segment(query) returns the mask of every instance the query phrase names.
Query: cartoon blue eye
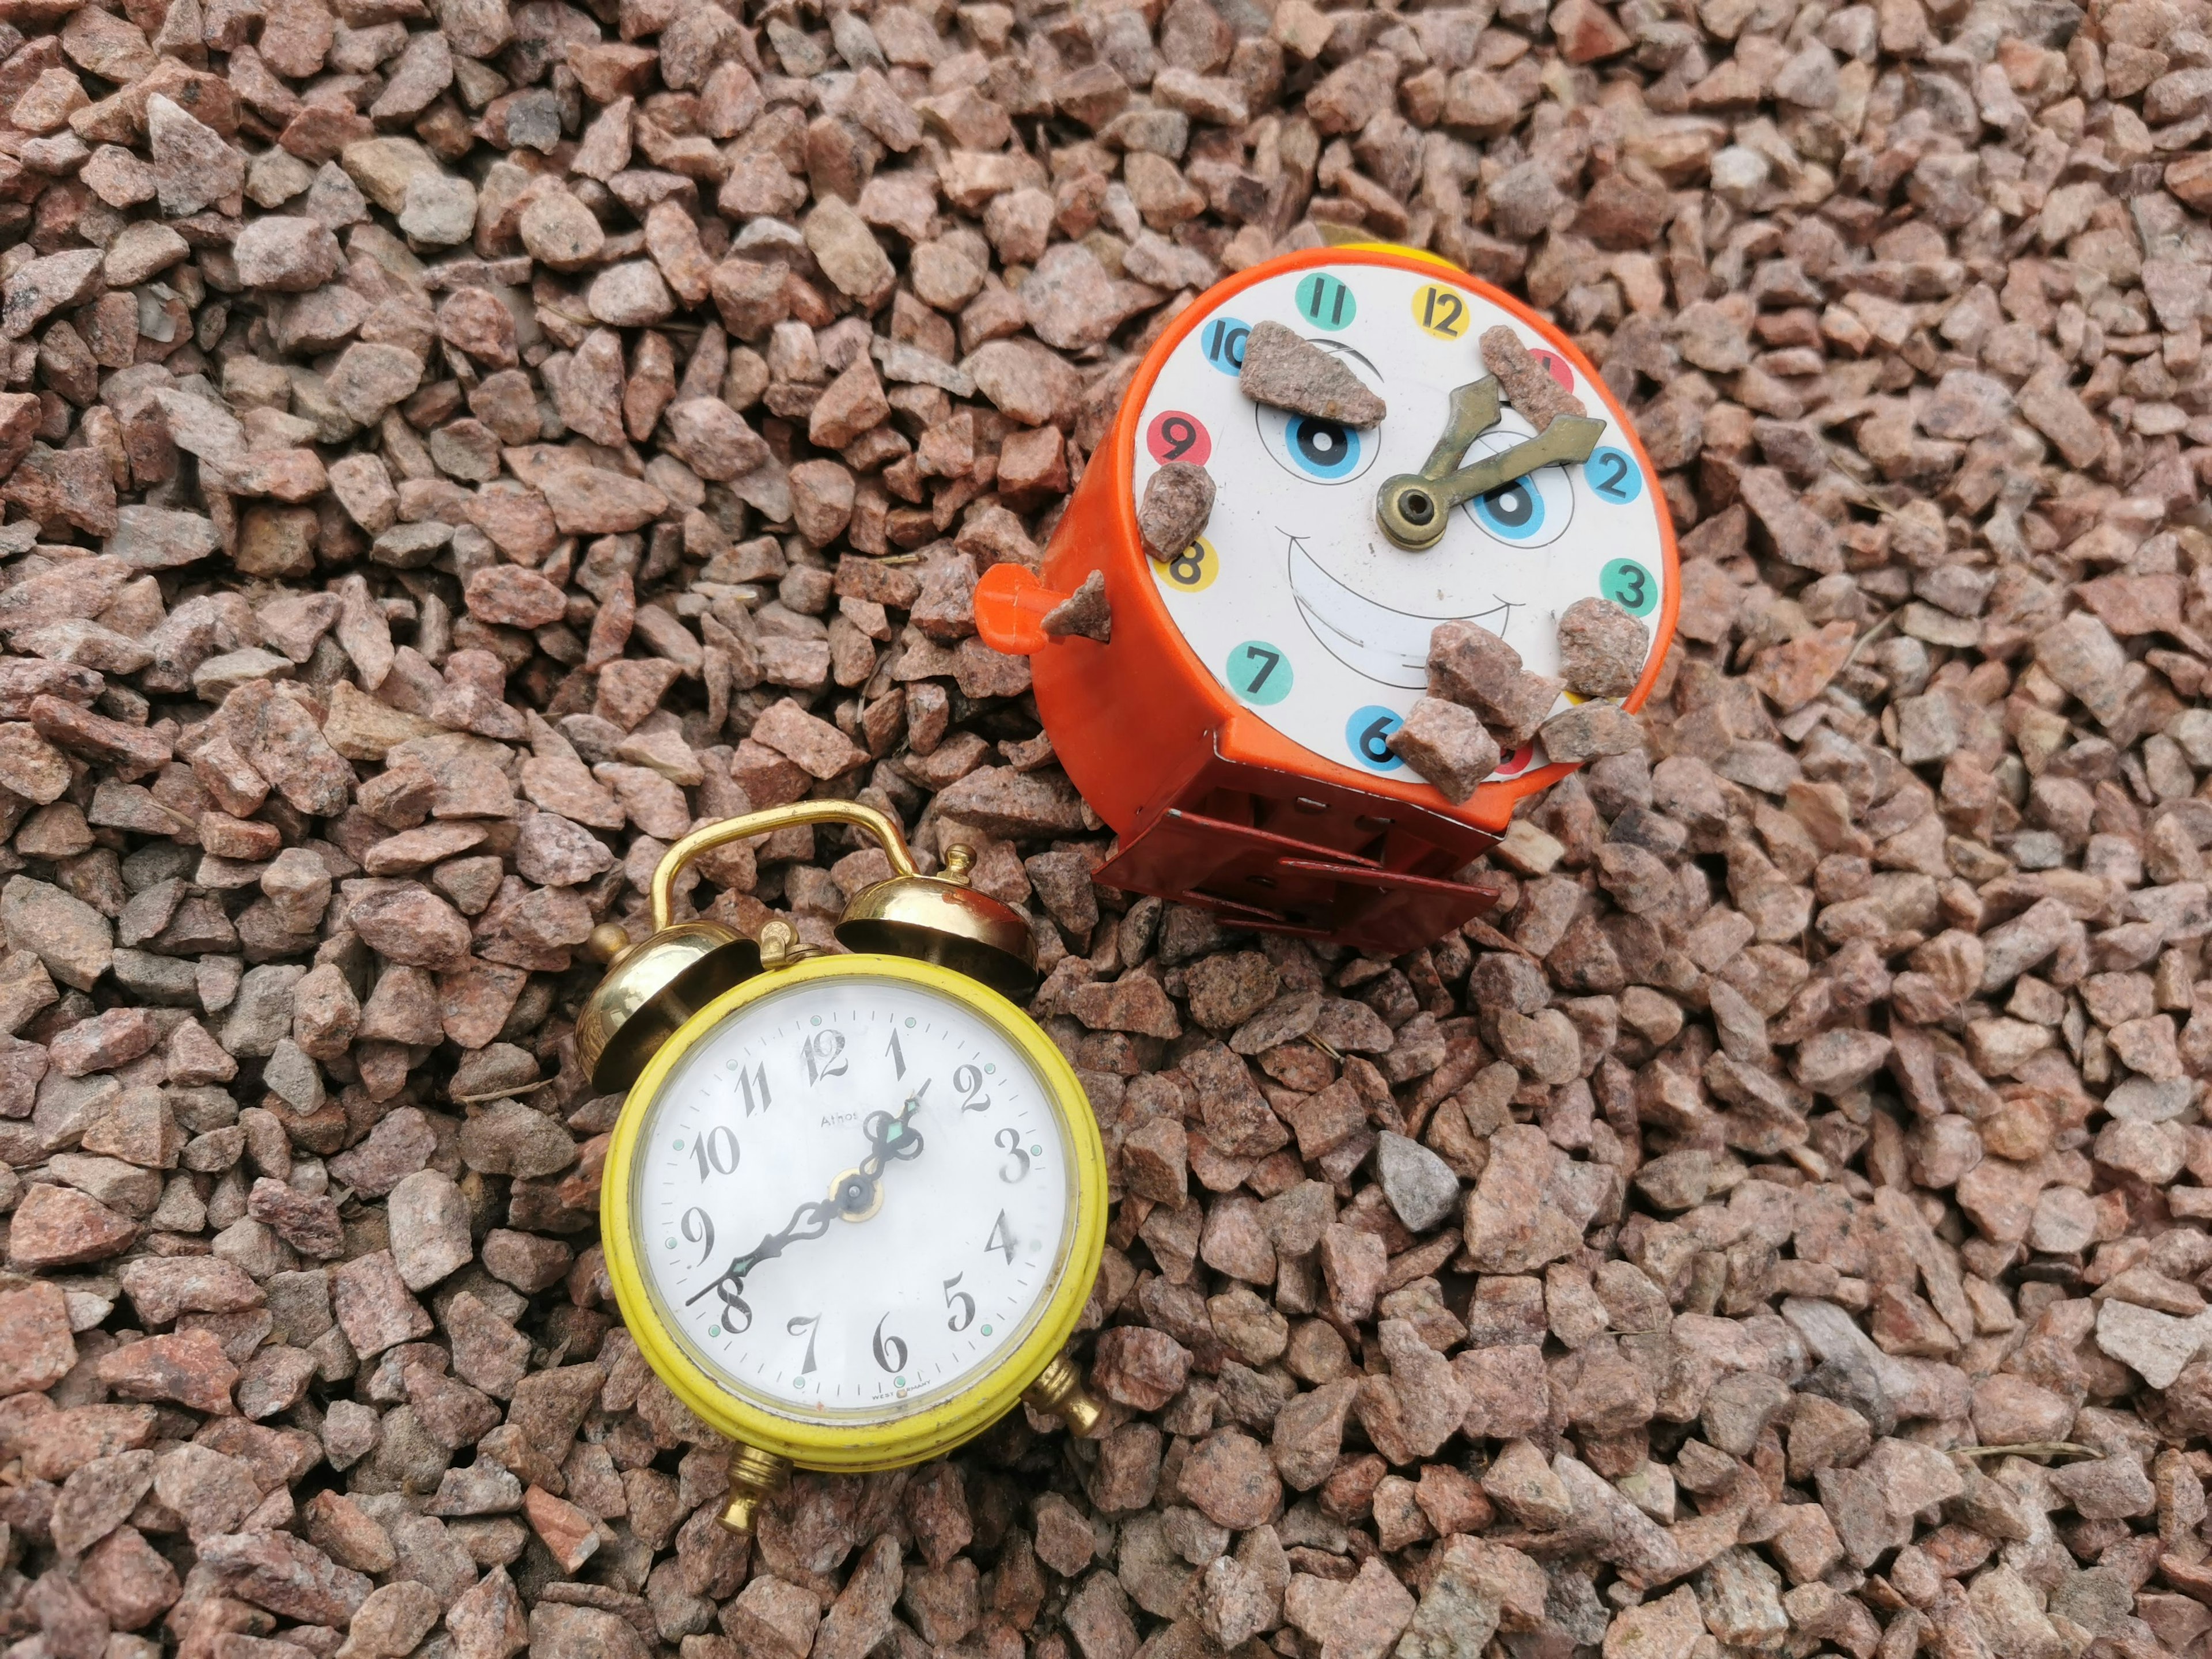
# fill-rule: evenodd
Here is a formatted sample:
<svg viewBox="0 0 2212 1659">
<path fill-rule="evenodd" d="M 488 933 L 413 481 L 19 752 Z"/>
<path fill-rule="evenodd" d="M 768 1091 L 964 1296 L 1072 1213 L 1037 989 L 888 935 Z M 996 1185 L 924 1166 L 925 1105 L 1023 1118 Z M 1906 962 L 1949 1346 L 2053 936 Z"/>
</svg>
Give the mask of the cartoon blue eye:
<svg viewBox="0 0 2212 1659">
<path fill-rule="evenodd" d="M 1258 410 L 1261 437 L 1270 455 L 1296 477 L 1328 484 L 1344 483 L 1369 471 L 1379 452 L 1379 430 L 1364 431 L 1332 420 L 1264 409 Z"/>
<path fill-rule="evenodd" d="M 1364 430 L 1332 420 L 1254 404 L 1254 416 L 1261 444 L 1284 471 L 1303 481 L 1333 485 L 1347 483 L 1373 470 L 1383 447 L 1384 428 L 1381 424 Z M 1316 338 L 1309 343 L 1334 357 L 1370 389 L 1387 397 L 1385 380 L 1364 356 L 1338 342 Z"/>
<path fill-rule="evenodd" d="M 1576 514 L 1577 490 L 1569 469 L 1555 465 L 1544 466 L 1468 501 L 1463 509 L 1484 534 L 1497 541 L 1528 550 L 1549 545 L 1565 533 Z M 1467 460 L 1470 464 L 1517 445 L 1532 434 L 1507 425 L 1486 434 L 1468 451 Z"/>
<path fill-rule="evenodd" d="M 1517 542 L 1531 539 L 1541 532 L 1547 517 L 1541 491 L 1525 476 L 1474 500 L 1473 509 L 1483 526 L 1495 534 Z"/>
<path fill-rule="evenodd" d="M 1310 416 L 1294 417 L 1287 428 L 1288 453 L 1295 465 L 1316 477 L 1333 482 L 1348 476 L 1357 468 L 1363 447 L 1359 431 L 1336 422 Z"/>
</svg>

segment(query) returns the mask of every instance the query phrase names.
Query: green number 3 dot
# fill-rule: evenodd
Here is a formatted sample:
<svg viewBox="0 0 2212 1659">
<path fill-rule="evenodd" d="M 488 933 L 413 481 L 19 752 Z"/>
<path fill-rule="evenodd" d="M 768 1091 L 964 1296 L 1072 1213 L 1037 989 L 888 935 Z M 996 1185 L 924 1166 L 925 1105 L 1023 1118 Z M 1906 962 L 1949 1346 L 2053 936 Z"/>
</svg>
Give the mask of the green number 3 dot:
<svg viewBox="0 0 2212 1659">
<path fill-rule="evenodd" d="M 1640 563 L 1628 559 L 1615 559 L 1604 566 L 1600 575 L 1600 593 L 1636 617 L 1648 615 L 1658 605 L 1659 588 L 1650 572 Z"/>
</svg>

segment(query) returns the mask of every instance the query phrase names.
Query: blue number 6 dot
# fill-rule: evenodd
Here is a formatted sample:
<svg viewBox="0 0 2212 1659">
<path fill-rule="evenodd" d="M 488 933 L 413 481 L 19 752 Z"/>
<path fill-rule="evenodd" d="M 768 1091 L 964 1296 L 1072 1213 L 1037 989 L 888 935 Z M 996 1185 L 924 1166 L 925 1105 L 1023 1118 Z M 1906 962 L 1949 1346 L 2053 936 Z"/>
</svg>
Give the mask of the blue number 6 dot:
<svg viewBox="0 0 2212 1659">
<path fill-rule="evenodd" d="M 1346 741 L 1352 755 L 1365 767 L 1386 773 L 1401 769 L 1405 763 L 1388 747 L 1388 740 L 1403 724 L 1403 719 L 1397 712 L 1377 704 L 1358 708 L 1350 717 L 1346 730 Z"/>
</svg>

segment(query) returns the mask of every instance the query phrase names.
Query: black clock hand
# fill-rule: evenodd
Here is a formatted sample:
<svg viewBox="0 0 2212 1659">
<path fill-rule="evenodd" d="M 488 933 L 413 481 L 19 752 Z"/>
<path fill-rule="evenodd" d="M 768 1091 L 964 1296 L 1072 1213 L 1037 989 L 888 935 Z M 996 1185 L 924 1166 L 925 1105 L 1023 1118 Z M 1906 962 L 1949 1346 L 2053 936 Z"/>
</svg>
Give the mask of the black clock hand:
<svg viewBox="0 0 2212 1659">
<path fill-rule="evenodd" d="M 897 1116 L 881 1111 L 872 1113 L 864 1123 L 872 1151 L 859 1166 L 839 1176 L 828 1199 L 799 1204 L 784 1229 L 764 1236 L 750 1251 L 736 1256 L 720 1275 L 685 1301 L 688 1307 L 718 1290 L 727 1307 L 744 1312 L 748 1327 L 751 1313 L 741 1297 L 745 1279 L 760 1264 L 781 1255 L 789 1244 L 823 1236 L 833 1218 L 864 1221 L 879 1206 L 880 1176 L 888 1161 L 912 1159 L 923 1150 L 923 1139 L 909 1124 L 929 1085 L 926 1082 L 908 1100 Z"/>
</svg>

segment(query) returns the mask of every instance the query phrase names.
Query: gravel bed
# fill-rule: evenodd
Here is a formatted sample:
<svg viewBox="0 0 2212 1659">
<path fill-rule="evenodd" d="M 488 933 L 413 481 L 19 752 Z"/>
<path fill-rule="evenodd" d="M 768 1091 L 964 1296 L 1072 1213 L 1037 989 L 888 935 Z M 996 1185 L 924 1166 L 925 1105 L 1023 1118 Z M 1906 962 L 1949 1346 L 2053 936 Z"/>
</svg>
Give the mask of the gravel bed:
<svg viewBox="0 0 2212 1659">
<path fill-rule="evenodd" d="M 1304 0 L 1091 5 L 505 0 L 0 0 L 0 1626 L 10 1659 L 1473 1659 L 2202 1656 L 2210 1651 L 2212 1149 L 2197 1080 L 2211 1069 L 2209 672 L 2212 10 L 2203 0 L 1624 0 L 1322 10 Z M 1683 544 L 1680 629 L 1643 739 L 1550 791 L 1487 860 L 1508 886 L 1498 914 L 1399 961 L 1223 932 L 1204 915 L 1092 886 L 1109 838 L 1056 767 L 1017 660 L 974 637 L 977 573 L 1038 556 L 1146 347 L 1200 290 L 1332 228 L 1429 246 L 1555 316 L 1635 410 Z M 1029 909 L 1046 979 L 1034 1011 L 1082 1071 L 1116 1170 L 1111 1249 L 1075 1352 L 1109 1414 L 1088 1442 L 1019 1413 L 951 1460 L 869 1479 L 799 1479 L 746 1544 L 716 1527 L 726 1449 L 654 1380 L 615 1316 L 596 1236 L 599 1173 L 618 1101 L 592 1096 L 573 1054 L 591 927 L 638 914 L 659 853 L 697 822 L 817 793 L 897 814 L 927 862 L 967 842 L 982 887 Z M 776 915 L 817 944 L 882 854 L 805 828 L 713 859 L 684 902 L 753 933 Z"/>
</svg>

